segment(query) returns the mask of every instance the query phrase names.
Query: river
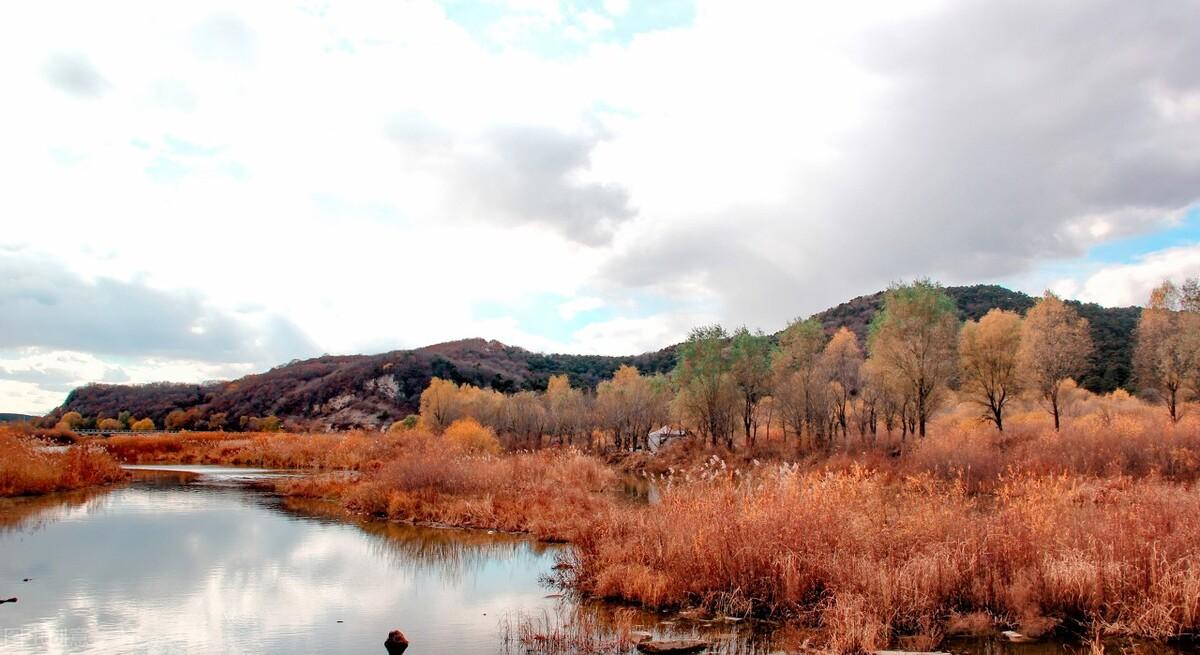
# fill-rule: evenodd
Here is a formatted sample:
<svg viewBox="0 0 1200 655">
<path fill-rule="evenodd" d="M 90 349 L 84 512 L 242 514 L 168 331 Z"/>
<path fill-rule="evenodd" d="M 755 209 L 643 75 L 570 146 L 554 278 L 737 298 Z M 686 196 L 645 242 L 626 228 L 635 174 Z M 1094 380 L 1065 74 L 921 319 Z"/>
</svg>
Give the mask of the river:
<svg viewBox="0 0 1200 655">
<path fill-rule="evenodd" d="M 772 652 L 770 626 L 741 623 L 689 623 L 674 617 L 591 603 L 582 606 L 546 587 L 541 578 L 551 572 L 559 547 L 511 535 L 353 520 L 325 505 L 284 499 L 255 487 L 254 482 L 281 473 L 257 469 L 202 466 L 130 466 L 134 479 L 115 488 L 0 501 L 0 598 L 17 597 L 19 602 L 0 604 L 0 654 L 153 653 L 382 653 L 387 632 L 401 628 L 412 642 L 408 654 L 525 653 L 523 645 L 504 641 L 522 615 L 542 626 L 589 622 L 610 628 L 615 621 L 665 637 L 700 636 L 717 642 L 716 651 L 728 655 Z M 954 652 L 983 655 L 1050 655 L 1087 650 L 1079 645 L 1051 641 L 1017 646 L 993 638 L 959 639 L 942 646 Z M 1194 648 L 1138 643 L 1137 653 L 1174 655 L 1197 652 Z"/>
<path fill-rule="evenodd" d="M 517 612 L 540 613 L 559 603 L 538 580 L 553 565 L 554 547 L 506 535 L 383 524 L 356 524 L 327 518 L 244 484 L 269 472 L 211 467 L 173 467 L 173 472 L 136 471 L 133 482 L 108 492 L 5 501 L 0 507 L 0 598 L 19 597 L 19 602 L 0 605 L 0 653 L 380 653 L 388 631 L 401 628 L 413 643 L 408 653 L 497 653 L 501 621 Z"/>
</svg>

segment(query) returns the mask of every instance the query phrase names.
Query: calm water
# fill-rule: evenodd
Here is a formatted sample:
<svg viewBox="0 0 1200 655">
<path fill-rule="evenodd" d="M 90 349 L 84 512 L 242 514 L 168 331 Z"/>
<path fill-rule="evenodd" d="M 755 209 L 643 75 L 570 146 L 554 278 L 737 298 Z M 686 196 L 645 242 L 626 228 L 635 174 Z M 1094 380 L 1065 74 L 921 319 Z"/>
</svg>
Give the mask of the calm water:
<svg viewBox="0 0 1200 655">
<path fill-rule="evenodd" d="M 506 612 L 540 612 L 557 604 L 537 579 L 553 565 L 553 549 L 504 535 L 381 524 L 357 525 L 322 519 L 244 484 L 266 472 L 204 467 L 175 467 L 175 473 L 137 472 L 135 482 L 109 493 L 6 502 L 0 506 L 0 598 L 19 596 L 19 603 L 0 605 L 0 653 L 383 653 L 382 641 L 391 629 L 401 628 L 413 643 L 408 653 L 491 653 L 499 651 L 499 622 Z"/>
<path fill-rule="evenodd" d="M 275 472 L 241 468 L 183 466 L 175 467 L 133 467 L 135 481 L 117 489 L 0 502 L 0 599 L 16 596 L 20 602 L 0 605 L 0 653 L 383 653 L 382 641 L 391 629 L 400 628 L 410 637 L 410 654 L 504 653 L 503 630 L 519 614 L 541 619 L 540 626 L 578 621 L 580 612 L 607 626 L 619 623 L 666 637 L 702 636 L 717 642 L 718 653 L 746 655 L 773 651 L 769 626 L 715 622 L 691 623 L 669 616 L 592 603 L 580 607 L 553 595 L 538 579 L 552 570 L 556 548 L 512 536 L 473 531 L 423 528 L 378 522 L 352 523 L 325 506 L 287 501 L 254 489 L 251 483 Z M 943 649 L 975 655 L 1061 655 L 1086 652 L 1081 646 L 1054 642 L 1014 645 L 988 638 L 950 640 Z M 1196 648 L 1139 643 L 1133 650 L 1146 655 L 1196 653 Z M 1125 645 L 1114 644 L 1109 652 L 1127 652 Z"/>
</svg>

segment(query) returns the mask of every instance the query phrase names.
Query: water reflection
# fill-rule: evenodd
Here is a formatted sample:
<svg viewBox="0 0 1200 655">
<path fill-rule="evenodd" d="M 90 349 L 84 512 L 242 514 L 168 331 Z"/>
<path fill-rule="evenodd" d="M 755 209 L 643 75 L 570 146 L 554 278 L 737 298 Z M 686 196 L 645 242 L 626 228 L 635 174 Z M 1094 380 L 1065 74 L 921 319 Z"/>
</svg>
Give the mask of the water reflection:
<svg viewBox="0 0 1200 655">
<path fill-rule="evenodd" d="M 746 655 L 771 652 L 784 646 L 771 624 L 725 620 L 693 620 L 600 602 L 584 602 L 539 584 L 563 548 L 510 535 L 359 521 L 328 503 L 280 498 L 246 484 L 269 472 L 223 471 L 208 467 L 178 467 L 168 472 L 136 471 L 129 483 L 111 489 L 0 501 L 0 598 L 19 596 L 19 603 L 0 605 L 0 653 L 255 653 L 288 652 L 379 653 L 388 630 L 401 627 L 414 644 L 409 653 L 494 653 L 501 651 L 524 653 L 528 645 L 513 641 L 521 626 L 545 632 L 585 630 L 600 641 L 639 630 L 664 638 L 699 637 L 716 642 L 715 653 Z M 945 651 L 986 655 L 1060 655 L 1086 652 L 1086 646 L 1050 642 L 1016 645 L 994 639 L 958 639 L 942 644 Z M 1108 651 L 1171 655 L 1196 649 L 1155 644 L 1114 644 Z"/>
<path fill-rule="evenodd" d="M 412 640 L 415 653 L 495 652 L 497 645 L 497 619 L 503 610 L 533 611 L 554 604 L 537 578 L 553 564 L 551 550 L 508 536 L 465 532 L 450 540 L 431 530 L 390 525 L 369 527 L 311 518 L 282 508 L 279 499 L 241 487 L 202 484 L 197 474 L 185 471 L 136 479 L 128 485 L 96 498 L 0 510 L 1 522 L 11 527 L 0 536 L 0 596 L 20 596 L 19 603 L 0 606 L 0 653 L 312 652 L 377 653 L 388 631 L 400 626 Z"/>
</svg>

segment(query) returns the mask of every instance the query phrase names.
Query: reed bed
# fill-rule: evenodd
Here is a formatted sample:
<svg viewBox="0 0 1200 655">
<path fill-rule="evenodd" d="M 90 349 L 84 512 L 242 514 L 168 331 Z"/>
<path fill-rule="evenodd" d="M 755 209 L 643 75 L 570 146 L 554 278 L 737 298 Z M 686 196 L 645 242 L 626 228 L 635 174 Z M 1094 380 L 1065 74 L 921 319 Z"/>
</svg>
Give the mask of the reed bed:
<svg viewBox="0 0 1200 655">
<path fill-rule="evenodd" d="M 612 512 L 599 518 L 575 539 L 576 549 L 563 557 L 562 581 L 588 594 L 661 608 L 696 606 L 733 615 L 781 618 L 822 629 L 831 649 L 846 652 L 884 648 L 900 635 L 925 635 L 935 644 L 948 619 L 961 613 L 981 612 L 1032 632 L 1058 626 L 1100 626 L 1105 633 L 1161 639 L 1192 634 L 1200 627 L 1200 496 L 1192 486 L 1151 479 L 1019 475 L 999 482 L 993 495 L 972 495 L 960 482 L 946 482 L 927 475 L 899 477 L 878 471 L 814 472 L 787 466 L 767 467 L 748 476 L 730 472 L 717 461 L 696 477 L 667 483 L 660 507 Z"/>
<path fill-rule="evenodd" d="M 659 505 L 643 505 L 618 499 L 615 467 L 596 456 L 565 448 L 493 454 L 418 430 L 394 433 L 131 436 L 108 439 L 108 450 L 122 460 L 215 463 L 310 469 L 313 475 L 276 481 L 276 490 L 291 497 L 327 499 L 355 514 L 405 522 L 528 533 L 541 539 L 574 543 L 558 567 L 558 581 L 582 593 L 661 610 L 695 608 L 737 617 L 771 618 L 820 638 L 822 647 L 843 653 L 879 649 L 896 643 L 934 648 L 944 633 L 988 631 L 1000 623 L 1033 635 L 1057 629 L 1092 635 L 1164 639 L 1198 634 L 1200 618 L 1200 413 L 1173 425 L 1150 406 L 1107 403 L 1070 417 L 1056 433 L 1038 411 L 1014 412 L 1001 434 L 963 410 L 945 414 L 922 440 L 852 437 L 823 451 L 798 453 L 785 444 L 767 442 L 754 453 L 711 451 L 685 441 L 657 459 Z M 549 646 L 574 638 L 546 627 L 524 635 Z"/>
<path fill-rule="evenodd" d="M 124 479 L 125 474 L 115 460 L 103 451 L 87 446 L 72 446 L 63 451 L 49 451 L 45 449 L 45 443 L 15 431 L 0 431 L 0 497 L 35 495 L 112 483 Z"/>
<path fill-rule="evenodd" d="M 193 432 L 162 435 L 121 435 L 97 441 L 113 456 L 125 463 L 213 464 L 254 466 L 272 468 L 339 470 L 365 470 L 378 467 L 395 456 L 405 437 L 390 434 L 359 432 L 327 434 Z"/>
</svg>

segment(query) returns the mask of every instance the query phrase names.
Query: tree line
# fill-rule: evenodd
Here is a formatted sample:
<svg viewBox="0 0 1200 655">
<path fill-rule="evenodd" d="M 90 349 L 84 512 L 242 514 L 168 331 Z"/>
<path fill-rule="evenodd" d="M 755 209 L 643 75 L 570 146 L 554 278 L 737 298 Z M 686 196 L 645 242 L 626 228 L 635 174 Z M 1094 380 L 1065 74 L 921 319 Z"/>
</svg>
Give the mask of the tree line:
<svg viewBox="0 0 1200 655">
<path fill-rule="evenodd" d="M 1087 368 L 1094 348 L 1088 322 L 1075 308 L 1048 290 L 1025 314 L 995 308 L 977 320 L 959 321 L 956 305 L 940 285 L 926 279 L 890 288 L 870 325 L 865 345 L 845 326 L 828 335 L 816 319 L 795 320 L 776 338 L 742 327 L 731 332 L 718 325 L 697 327 L 678 349 L 678 362 L 671 375 L 641 375 L 633 366 L 623 366 L 591 393 L 571 387 L 565 375 L 552 376 L 545 392 L 526 391 L 510 394 L 436 378 L 421 396 L 419 422 L 438 433 L 459 418 L 470 417 L 525 446 L 538 447 L 548 442 L 594 445 L 598 435 L 607 435 L 618 449 L 633 450 L 646 446 L 647 433 L 662 425 L 683 425 L 710 444 L 733 449 L 737 435 L 751 448 L 770 425 L 781 425 L 784 443 L 791 439 L 800 447 L 829 447 L 853 434 L 870 443 L 880 434 L 924 437 L 931 415 L 946 404 L 952 393 L 980 407 L 980 418 L 1003 432 L 1007 410 L 1017 397 L 1034 397 L 1061 428 L 1067 397 L 1077 389 L 1075 381 Z M 1169 281 L 1155 289 L 1135 331 L 1135 373 L 1144 396 L 1164 404 L 1172 421 L 1179 421 L 1185 401 L 1200 396 L 1200 285 L 1193 278 L 1177 286 Z M 415 416 L 397 424 L 398 429 L 418 422 Z"/>
</svg>

